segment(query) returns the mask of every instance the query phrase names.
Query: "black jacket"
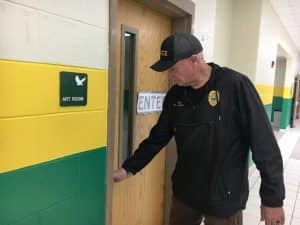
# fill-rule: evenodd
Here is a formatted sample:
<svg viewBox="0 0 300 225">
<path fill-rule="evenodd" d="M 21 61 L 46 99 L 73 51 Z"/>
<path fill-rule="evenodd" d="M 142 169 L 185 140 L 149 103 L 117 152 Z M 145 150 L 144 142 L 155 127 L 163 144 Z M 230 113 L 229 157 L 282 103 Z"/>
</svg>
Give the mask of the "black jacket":
<svg viewBox="0 0 300 225">
<path fill-rule="evenodd" d="M 198 209 L 207 214 L 215 216 L 226 217 L 245 207 L 249 192 L 248 183 L 248 153 L 251 148 L 254 161 L 260 172 L 262 180 L 260 194 L 263 204 L 272 207 L 282 206 L 285 192 L 283 181 L 283 166 L 281 154 L 263 105 L 253 85 L 247 77 L 229 68 L 223 68 L 211 63 L 212 71 L 210 79 L 202 88 L 195 90 L 189 87 L 180 87 L 176 85 L 169 90 L 166 96 L 162 112 L 157 123 L 152 129 L 148 138 L 141 143 L 133 156 L 126 160 L 123 165 L 124 169 L 135 174 L 150 162 L 153 158 L 168 142 L 174 136 L 176 141 L 178 157 L 175 169 L 172 176 L 173 192 L 176 197 L 190 206 Z"/>
</svg>

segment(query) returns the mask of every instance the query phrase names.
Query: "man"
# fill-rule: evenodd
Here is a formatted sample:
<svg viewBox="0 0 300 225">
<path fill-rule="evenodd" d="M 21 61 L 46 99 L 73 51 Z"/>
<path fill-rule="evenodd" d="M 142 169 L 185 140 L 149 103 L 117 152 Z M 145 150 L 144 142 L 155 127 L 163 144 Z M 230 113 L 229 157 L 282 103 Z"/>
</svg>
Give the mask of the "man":
<svg viewBox="0 0 300 225">
<path fill-rule="evenodd" d="M 152 129 L 148 137 L 139 146 L 134 155 L 125 161 L 121 169 L 114 172 L 113 176 L 115 183 L 123 180 L 130 174 L 135 174 L 148 164 L 152 159 L 169 141 L 174 136 L 176 141 L 178 158 L 172 177 L 173 189 L 173 196 L 170 215 L 170 225 L 198 225 L 203 220 L 206 225 L 242 225 L 242 211 L 245 207 L 249 192 L 248 185 L 248 153 L 251 148 L 254 161 L 260 172 L 262 181 L 260 189 L 261 203 L 261 217 L 267 225 L 284 225 L 284 212 L 282 206 L 285 193 L 283 179 L 283 166 L 281 154 L 262 103 L 253 85 L 247 77 L 231 69 L 221 67 L 213 63 L 208 64 L 204 61 L 201 44 L 197 38 L 190 34 L 178 33 L 168 37 L 162 42 L 160 60 L 151 66 L 154 71 L 167 71 L 168 78 L 176 83 L 168 92 L 165 99 L 162 112 L 157 123 Z"/>
</svg>

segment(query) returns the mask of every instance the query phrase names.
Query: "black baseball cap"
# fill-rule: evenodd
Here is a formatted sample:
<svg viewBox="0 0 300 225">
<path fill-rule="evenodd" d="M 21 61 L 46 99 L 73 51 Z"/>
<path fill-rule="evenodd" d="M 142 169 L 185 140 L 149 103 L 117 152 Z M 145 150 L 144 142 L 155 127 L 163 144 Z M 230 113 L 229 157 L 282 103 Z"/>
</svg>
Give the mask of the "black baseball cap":
<svg viewBox="0 0 300 225">
<path fill-rule="evenodd" d="M 149 68 L 151 68 L 156 71 L 160 72 L 164 71 L 168 69 L 178 62 L 178 61 L 189 57 L 195 54 L 202 52 L 203 48 L 200 42 L 196 37 L 191 34 L 187 33 L 176 33 L 167 37 L 161 44 L 160 59 Z"/>
</svg>

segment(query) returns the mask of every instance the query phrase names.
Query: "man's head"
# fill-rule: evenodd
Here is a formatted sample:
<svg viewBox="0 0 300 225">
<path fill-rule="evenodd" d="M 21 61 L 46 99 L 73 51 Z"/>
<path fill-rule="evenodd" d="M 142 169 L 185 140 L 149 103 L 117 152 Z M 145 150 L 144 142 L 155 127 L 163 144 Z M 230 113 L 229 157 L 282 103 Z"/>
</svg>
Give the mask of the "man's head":
<svg viewBox="0 0 300 225">
<path fill-rule="evenodd" d="M 196 37 L 191 34 L 185 33 L 177 33 L 171 35 L 164 40 L 161 45 L 160 60 L 159 60 L 151 66 L 152 69 L 156 71 L 161 72 L 167 70 L 177 63 L 179 61 L 183 59 L 189 58 L 191 56 L 199 53 L 203 50 L 202 46 L 200 42 Z"/>
<path fill-rule="evenodd" d="M 168 37 L 162 42 L 161 46 L 161 50 L 160 59 L 156 63 L 151 66 L 152 69 L 159 72 L 166 71 L 168 76 L 170 80 L 174 81 L 177 85 L 182 86 L 190 86 L 194 88 L 198 88 L 204 85 L 210 77 L 211 67 L 206 64 L 202 52 L 203 48 L 199 40 L 194 36 L 190 34 L 184 33 L 178 33 L 172 35 Z"/>
</svg>

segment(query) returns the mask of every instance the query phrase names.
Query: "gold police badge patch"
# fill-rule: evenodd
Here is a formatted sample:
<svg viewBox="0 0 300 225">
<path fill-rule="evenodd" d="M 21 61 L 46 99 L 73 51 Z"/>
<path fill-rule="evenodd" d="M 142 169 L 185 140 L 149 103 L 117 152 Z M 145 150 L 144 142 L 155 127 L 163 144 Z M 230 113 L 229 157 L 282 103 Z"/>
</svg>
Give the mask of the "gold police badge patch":
<svg viewBox="0 0 300 225">
<path fill-rule="evenodd" d="M 215 90 L 211 90 L 209 93 L 208 97 L 208 101 L 211 106 L 214 107 L 218 104 L 220 98 L 219 93 L 219 92 Z"/>
</svg>

